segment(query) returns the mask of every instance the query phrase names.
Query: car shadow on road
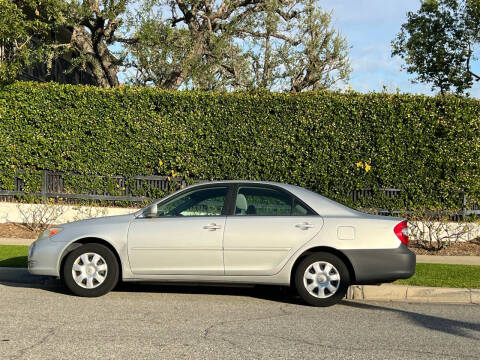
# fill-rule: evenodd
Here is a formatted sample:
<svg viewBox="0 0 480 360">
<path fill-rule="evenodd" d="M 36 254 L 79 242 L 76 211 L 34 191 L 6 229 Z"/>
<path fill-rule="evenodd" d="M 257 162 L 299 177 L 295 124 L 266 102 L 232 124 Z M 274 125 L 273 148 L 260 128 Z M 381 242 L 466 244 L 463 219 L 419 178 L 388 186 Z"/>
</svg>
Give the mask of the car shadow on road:
<svg viewBox="0 0 480 360">
<path fill-rule="evenodd" d="M 145 293 L 191 294 L 208 295 L 242 296 L 277 302 L 307 306 L 301 300 L 291 288 L 271 285 L 261 285 L 251 286 L 247 285 L 215 284 L 199 284 L 171 283 L 125 282 L 120 282 L 112 292 Z M 69 296 L 74 296 L 61 280 L 56 279 L 52 277 L 45 277 L 45 282 L 36 284 L 22 283 L 13 283 L 0 281 L 1 285 L 14 287 L 33 288 L 41 289 L 46 291 Z"/>
<path fill-rule="evenodd" d="M 459 321 L 432 315 L 428 315 L 393 307 L 384 306 L 362 302 L 342 301 L 340 306 L 346 306 L 364 310 L 383 311 L 391 312 L 405 317 L 412 322 L 420 326 L 431 330 L 472 339 L 480 340 L 480 311 L 479 314 L 478 322 Z M 398 303 L 395 305 L 405 305 L 405 303 Z M 470 331 L 470 333 L 466 330 L 474 331 L 474 336 Z M 390 305 L 394 305 L 396 303 L 387 303 Z M 475 305 L 470 305 L 472 306 L 479 307 Z"/>
<path fill-rule="evenodd" d="M 242 296 L 277 302 L 300 305 L 305 305 L 292 289 L 286 287 L 270 285 L 243 285 L 221 284 L 200 284 L 170 283 L 166 284 L 162 283 L 144 283 L 142 282 L 136 283 L 122 282 L 113 291 L 132 292 L 183 294 L 218 295 L 233 296 Z"/>
</svg>

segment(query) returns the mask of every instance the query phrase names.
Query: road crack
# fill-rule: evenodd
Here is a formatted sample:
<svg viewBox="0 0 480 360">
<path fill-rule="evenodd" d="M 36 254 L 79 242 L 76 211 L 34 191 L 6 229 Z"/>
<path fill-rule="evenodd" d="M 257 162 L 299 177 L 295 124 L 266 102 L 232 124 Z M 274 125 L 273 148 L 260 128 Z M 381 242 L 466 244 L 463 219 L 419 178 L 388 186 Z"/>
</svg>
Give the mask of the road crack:
<svg viewBox="0 0 480 360">
<path fill-rule="evenodd" d="M 333 345 L 322 343 L 315 343 L 302 339 L 298 339 L 285 337 L 276 335 L 255 333 L 234 333 L 224 332 L 221 334 L 225 335 L 229 334 L 239 336 L 237 335 L 247 336 L 262 337 L 274 339 L 279 340 L 285 342 L 292 342 L 298 344 L 307 345 L 315 347 L 323 347 L 328 349 L 339 350 L 338 345 Z M 445 356 L 453 358 L 458 358 L 458 354 L 450 354 L 442 352 L 438 352 L 417 350 L 396 348 L 367 348 L 346 346 L 341 349 L 351 351 L 365 352 L 363 351 L 382 351 L 386 350 L 394 352 L 411 353 L 421 354 L 426 355 L 441 356 Z M 476 356 L 465 354 L 461 354 L 462 359 L 468 358 L 473 359 L 478 359 L 478 357 Z"/>
<path fill-rule="evenodd" d="M 21 358 L 28 352 L 46 343 L 49 339 L 55 335 L 56 331 L 57 328 L 52 328 L 47 331 L 47 334 L 43 336 L 40 340 L 28 346 L 22 348 L 17 351 L 17 354 L 12 355 L 9 359 L 17 359 Z"/>
</svg>

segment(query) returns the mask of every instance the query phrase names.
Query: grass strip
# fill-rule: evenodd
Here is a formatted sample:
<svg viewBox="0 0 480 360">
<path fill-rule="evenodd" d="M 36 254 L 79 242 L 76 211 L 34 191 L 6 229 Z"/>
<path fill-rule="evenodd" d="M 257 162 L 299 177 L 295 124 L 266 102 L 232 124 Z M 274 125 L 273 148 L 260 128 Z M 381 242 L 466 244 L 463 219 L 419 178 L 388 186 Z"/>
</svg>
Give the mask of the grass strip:
<svg viewBox="0 0 480 360">
<path fill-rule="evenodd" d="M 395 281 L 395 284 L 400 284 L 416 286 L 439 287 L 464 288 L 480 288 L 480 266 L 468 265 L 439 264 L 423 263 L 417 263 L 415 275 L 408 279 Z"/>
<path fill-rule="evenodd" d="M 28 246 L 18 245 L 0 245 L 0 267 L 27 267 L 27 262 Z"/>
</svg>

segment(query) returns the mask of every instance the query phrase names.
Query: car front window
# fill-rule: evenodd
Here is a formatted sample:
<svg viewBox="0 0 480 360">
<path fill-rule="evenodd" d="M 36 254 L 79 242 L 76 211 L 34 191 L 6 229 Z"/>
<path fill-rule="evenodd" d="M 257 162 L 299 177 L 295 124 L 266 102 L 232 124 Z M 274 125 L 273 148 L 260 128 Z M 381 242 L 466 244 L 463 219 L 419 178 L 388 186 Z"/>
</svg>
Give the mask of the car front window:
<svg viewBox="0 0 480 360">
<path fill-rule="evenodd" d="M 205 188 L 188 192 L 177 197 L 163 204 L 159 204 L 157 208 L 157 217 L 186 216 L 218 216 L 222 215 L 228 188 L 226 187 L 213 187 L 211 188 Z"/>
</svg>

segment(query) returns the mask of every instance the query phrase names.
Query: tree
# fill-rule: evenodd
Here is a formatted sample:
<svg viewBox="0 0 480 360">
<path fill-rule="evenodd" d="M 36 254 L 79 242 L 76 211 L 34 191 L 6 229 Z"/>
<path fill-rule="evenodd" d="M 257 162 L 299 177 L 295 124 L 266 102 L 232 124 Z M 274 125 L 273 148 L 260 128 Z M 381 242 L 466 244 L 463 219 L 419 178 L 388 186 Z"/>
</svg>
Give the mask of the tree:
<svg viewBox="0 0 480 360">
<path fill-rule="evenodd" d="M 474 49 L 480 42 L 480 0 L 424 0 L 418 13 L 409 12 L 407 22 L 403 24 L 400 32 L 392 42 L 392 56 L 399 55 L 407 64 L 403 67 L 409 73 L 418 74 L 413 82 L 432 83 L 432 90 L 439 89 L 441 93 L 450 92 L 453 88 L 458 94 L 463 93 L 473 86 L 473 81 L 480 81 L 480 75 L 473 72 L 472 63 L 475 59 Z"/>
<path fill-rule="evenodd" d="M 217 89 L 247 89 L 258 88 L 294 91 L 328 88 L 338 81 L 348 79 L 350 72 L 347 41 L 331 27 L 331 15 L 320 10 L 316 0 L 60 0 L 1 0 L 0 40 L 15 48 L 0 69 L 2 76 L 11 80 L 17 77 L 20 70 L 36 62 L 50 63 L 53 58 L 66 55 L 72 62 L 72 66 L 91 71 L 100 87 L 114 87 L 119 85 L 118 74 L 120 70 L 135 71 L 129 82 L 138 85 L 155 85 L 166 89 L 191 88 L 208 90 Z"/>
<path fill-rule="evenodd" d="M 136 70 L 132 82 L 138 85 L 152 84 L 168 89 L 177 89 L 181 87 L 199 89 L 245 89 L 260 88 L 293 91 L 328 88 L 340 80 L 347 80 L 351 71 L 348 56 L 349 48 L 345 39 L 331 27 L 331 16 L 320 9 L 315 0 L 151 0 L 146 9 L 137 13 L 130 23 L 139 25 L 131 31 L 136 41 L 131 41 L 128 45 L 129 60 L 128 65 Z"/>
<path fill-rule="evenodd" d="M 129 14 L 126 7 L 136 4 L 136 0 L 68 0 L 69 4 L 67 8 L 67 24 L 73 33 L 69 42 L 60 46 L 73 50 L 77 56 L 75 62 L 91 70 L 99 85 L 103 87 L 114 87 L 119 85 L 118 74 L 120 67 L 124 65 L 124 54 L 122 48 L 124 43 L 133 43 L 138 40 L 134 38 L 123 37 L 121 30 Z M 117 48 L 117 53 L 111 49 Z"/>
<path fill-rule="evenodd" d="M 46 50 L 44 44 L 51 42 L 50 33 L 55 26 L 56 20 L 59 14 L 61 4 L 56 0 L 45 0 L 40 4 L 33 0 L 0 0 L 0 83 L 7 83 L 13 81 L 25 67 L 27 67 L 38 61 L 44 60 L 46 56 Z"/>
<path fill-rule="evenodd" d="M 49 64 L 53 58 L 67 54 L 73 61 L 72 66 L 90 70 L 99 85 L 103 87 L 119 86 L 118 75 L 119 67 L 122 63 L 121 57 L 117 57 L 111 49 L 122 37 L 117 38 L 117 33 L 123 22 L 129 0 L 0 0 L 0 40 L 7 55 L 0 64 L 0 81 L 9 82 L 17 78 L 21 70 L 37 62 L 43 62 Z"/>
<path fill-rule="evenodd" d="M 124 22 L 127 11 L 127 5 L 133 1 L 127 0 L 69 0 L 65 15 L 66 20 L 65 24 L 71 32 L 71 38 L 66 42 L 55 45 L 59 48 L 61 47 L 69 51 L 73 51 L 75 55 L 75 65 L 79 65 L 90 70 L 95 78 L 98 84 L 103 87 L 114 87 L 119 85 L 118 74 L 119 68 L 123 63 L 122 56 L 118 56 L 111 50 L 120 41 L 128 41 L 128 39 L 123 39 L 117 34 Z"/>
</svg>

